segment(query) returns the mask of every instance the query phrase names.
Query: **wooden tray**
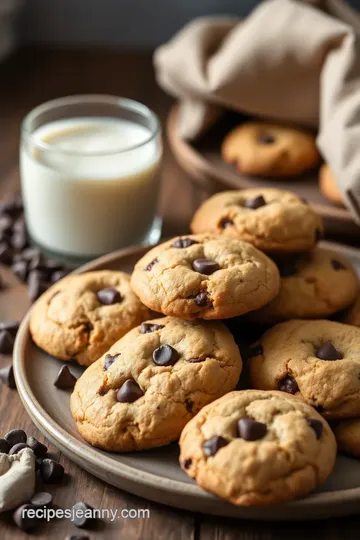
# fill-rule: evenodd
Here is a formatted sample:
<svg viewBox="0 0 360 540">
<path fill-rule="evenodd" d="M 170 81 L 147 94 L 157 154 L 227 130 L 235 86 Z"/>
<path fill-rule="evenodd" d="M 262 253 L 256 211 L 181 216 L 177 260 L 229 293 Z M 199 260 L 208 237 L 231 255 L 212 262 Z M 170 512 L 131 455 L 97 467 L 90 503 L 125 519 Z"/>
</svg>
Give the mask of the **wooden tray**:
<svg viewBox="0 0 360 540">
<path fill-rule="evenodd" d="M 262 508 L 243 508 L 234 506 L 200 489 L 179 467 L 177 444 L 149 451 L 120 454 L 105 452 L 90 446 L 79 435 L 69 410 L 69 393 L 56 389 L 53 385 L 56 375 L 63 362 L 48 355 L 34 345 L 29 335 L 29 312 L 22 323 L 16 339 L 14 354 L 14 366 L 18 392 L 25 407 L 34 423 L 55 446 L 70 459 L 94 475 L 121 489 L 157 502 L 184 509 L 215 515 L 249 519 L 272 520 L 315 519 L 360 513 L 360 460 L 338 456 L 335 470 L 329 479 L 320 489 L 303 499 L 287 504 Z M 117 252 L 99 259 L 81 268 L 78 272 L 104 269 L 121 270 L 131 272 L 136 261 L 146 252 L 147 248 L 139 247 Z M 349 257 L 360 274 L 360 251 L 327 243 L 323 244 Z M 79 377 L 82 369 L 75 364 L 70 368 Z"/>
<path fill-rule="evenodd" d="M 177 123 L 178 106 L 175 105 L 170 112 L 167 123 L 167 134 L 170 146 L 179 164 L 191 177 L 194 182 L 197 197 L 194 203 L 194 210 L 205 199 L 216 192 L 228 189 L 238 189 L 262 186 L 273 187 L 293 191 L 304 197 L 312 204 L 315 209 L 325 220 L 326 231 L 328 235 L 341 235 L 360 236 L 360 227 L 355 224 L 349 211 L 345 208 L 331 203 L 324 198 L 318 188 L 318 172 L 314 171 L 306 176 L 299 176 L 290 178 L 278 179 L 247 175 L 237 172 L 235 168 L 225 163 L 221 158 L 220 149 L 221 143 L 227 133 L 235 126 L 244 121 L 245 117 L 235 113 L 227 113 L 201 138 L 195 142 L 185 141 L 178 136 Z"/>
</svg>

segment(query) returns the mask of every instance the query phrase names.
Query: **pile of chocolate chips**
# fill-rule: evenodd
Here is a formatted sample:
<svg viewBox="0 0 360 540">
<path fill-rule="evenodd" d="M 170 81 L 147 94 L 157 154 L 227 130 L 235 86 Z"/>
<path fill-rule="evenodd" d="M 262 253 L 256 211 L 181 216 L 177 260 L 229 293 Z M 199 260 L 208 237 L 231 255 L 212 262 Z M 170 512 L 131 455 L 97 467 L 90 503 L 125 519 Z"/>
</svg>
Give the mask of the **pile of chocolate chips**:
<svg viewBox="0 0 360 540">
<path fill-rule="evenodd" d="M 0 323 L 0 355 L 8 355 L 12 354 L 13 350 L 14 342 L 19 326 L 19 321 L 4 321 Z M 9 388 L 16 389 L 12 363 L 8 365 L 0 368 L 0 383 L 7 385 Z"/>
<path fill-rule="evenodd" d="M 46 258 L 38 248 L 34 247 L 30 247 L 28 234 L 24 218 L 21 196 L 18 194 L 5 201 L 0 202 L 0 263 L 10 267 L 16 276 L 22 281 L 28 285 L 28 292 L 30 300 L 33 302 L 51 285 L 66 276 L 70 272 L 63 265 L 53 260 Z"/>
</svg>

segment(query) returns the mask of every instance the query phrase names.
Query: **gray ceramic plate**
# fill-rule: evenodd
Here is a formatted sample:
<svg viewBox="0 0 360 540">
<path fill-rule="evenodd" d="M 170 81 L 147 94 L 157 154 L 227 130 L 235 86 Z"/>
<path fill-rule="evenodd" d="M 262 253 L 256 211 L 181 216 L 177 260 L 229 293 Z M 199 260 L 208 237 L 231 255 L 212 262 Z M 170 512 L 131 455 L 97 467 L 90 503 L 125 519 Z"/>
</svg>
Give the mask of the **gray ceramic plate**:
<svg viewBox="0 0 360 540">
<path fill-rule="evenodd" d="M 145 452 L 122 454 L 107 453 L 92 447 L 83 441 L 79 435 L 69 410 L 69 393 L 54 389 L 53 382 L 62 362 L 41 351 L 32 343 L 29 332 L 29 313 L 24 319 L 17 337 L 14 354 L 14 367 L 19 394 L 27 411 L 36 425 L 52 443 L 70 459 L 94 475 L 115 486 L 124 490 L 151 500 L 187 510 L 239 518 L 272 520 L 312 519 L 357 513 L 360 509 L 360 461 L 342 456 L 338 456 L 335 470 L 326 483 L 321 488 L 304 499 L 275 507 L 261 508 L 244 508 L 236 507 L 203 491 L 181 471 L 177 461 L 178 453 L 176 444 L 163 448 Z M 105 269 L 131 271 L 136 260 L 145 253 L 146 247 L 120 251 L 97 260 L 83 267 L 78 271 Z M 342 246 L 323 243 L 349 257 L 360 273 L 360 251 Z M 71 367 L 78 377 L 82 369 L 75 365 Z"/>
</svg>

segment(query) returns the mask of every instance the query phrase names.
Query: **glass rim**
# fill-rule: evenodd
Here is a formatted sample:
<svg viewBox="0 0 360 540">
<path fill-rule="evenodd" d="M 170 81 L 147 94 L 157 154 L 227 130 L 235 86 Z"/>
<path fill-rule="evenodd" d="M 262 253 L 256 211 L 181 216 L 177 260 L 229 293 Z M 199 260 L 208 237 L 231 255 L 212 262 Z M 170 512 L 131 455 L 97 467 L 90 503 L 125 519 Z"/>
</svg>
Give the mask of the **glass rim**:
<svg viewBox="0 0 360 540">
<path fill-rule="evenodd" d="M 87 157 L 107 156 L 124 153 L 143 147 L 157 137 L 160 131 L 160 121 L 158 115 L 147 106 L 135 100 L 128 98 L 118 97 L 113 95 L 101 94 L 80 94 L 76 95 L 66 96 L 47 101 L 33 108 L 23 119 L 21 123 L 21 135 L 26 137 L 36 147 L 48 151 L 56 152 L 62 154 Z M 149 118 L 153 123 L 153 128 L 151 129 L 148 137 L 142 141 L 124 148 L 123 146 L 118 149 L 95 151 L 90 153 L 69 149 L 60 148 L 35 138 L 29 128 L 29 124 L 35 117 L 43 112 L 62 105 L 75 105 L 82 103 L 88 103 L 113 105 L 126 110 L 135 112 Z"/>
</svg>

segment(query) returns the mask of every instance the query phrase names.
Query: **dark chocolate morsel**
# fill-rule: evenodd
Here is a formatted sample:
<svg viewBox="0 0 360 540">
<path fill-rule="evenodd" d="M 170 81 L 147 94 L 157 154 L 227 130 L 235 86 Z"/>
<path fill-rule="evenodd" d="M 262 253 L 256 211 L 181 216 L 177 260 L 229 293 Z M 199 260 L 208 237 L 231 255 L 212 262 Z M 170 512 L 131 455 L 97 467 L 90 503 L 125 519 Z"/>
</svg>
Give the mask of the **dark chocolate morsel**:
<svg viewBox="0 0 360 540">
<path fill-rule="evenodd" d="M 9 444 L 5 439 L 1 438 L 0 439 L 0 454 L 3 453 L 8 454 L 8 453 L 10 449 L 11 448 Z"/>
<path fill-rule="evenodd" d="M 43 272 L 39 270 L 33 270 L 29 272 L 28 279 L 28 296 L 32 302 L 36 301 L 48 288 L 48 284 L 46 280 Z"/>
<path fill-rule="evenodd" d="M 197 241 L 187 237 L 188 238 L 179 238 L 174 241 L 172 245 L 172 247 L 176 248 L 180 248 L 180 249 L 189 247 L 190 246 L 198 243 Z"/>
<path fill-rule="evenodd" d="M 323 360 L 333 361 L 334 360 L 339 360 L 343 358 L 342 354 L 338 351 L 330 341 L 329 341 L 325 343 L 316 351 L 316 357 Z"/>
<path fill-rule="evenodd" d="M 117 401 L 124 403 L 130 403 L 134 402 L 143 396 L 144 394 L 140 387 L 134 380 L 128 379 L 123 384 L 117 393 Z"/>
<path fill-rule="evenodd" d="M 158 259 L 156 258 L 148 264 L 145 269 L 146 271 L 150 271 L 153 267 L 158 261 Z"/>
<path fill-rule="evenodd" d="M 8 386 L 8 387 L 12 389 L 16 389 L 16 385 L 13 368 L 12 364 L 9 365 L 5 367 L 1 368 L 0 369 L 0 382 Z"/>
<path fill-rule="evenodd" d="M 91 526 L 94 520 L 94 518 L 89 515 L 93 509 L 92 507 L 85 502 L 79 502 L 73 505 L 73 515 L 72 522 L 76 527 L 81 528 L 87 528 Z"/>
<path fill-rule="evenodd" d="M 192 263 L 192 267 L 194 271 L 207 275 L 210 275 L 215 272 L 220 268 L 219 264 L 215 261 L 207 259 L 197 259 Z"/>
<path fill-rule="evenodd" d="M 18 321 L 8 320 L 10 321 L 6 321 L 0 322 L 0 331 L 2 331 L 4 330 L 8 332 L 13 336 L 11 337 L 15 337 L 19 328 L 20 324 L 20 322 Z"/>
<path fill-rule="evenodd" d="M 34 453 L 37 458 L 45 458 L 45 457 L 47 453 L 47 447 L 43 444 L 39 442 L 36 438 L 32 437 L 28 437 L 27 441 L 27 445 L 32 449 Z"/>
<path fill-rule="evenodd" d="M 116 360 L 121 354 L 122 353 L 120 353 L 113 356 L 109 354 L 106 354 L 104 362 L 104 369 L 106 370 L 110 369 L 109 368 Z"/>
<path fill-rule="evenodd" d="M 227 217 L 224 217 L 220 222 L 220 227 L 223 229 L 233 226 L 234 224 L 233 220 Z"/>
<path fill-rule="evenodd" d="M 20 429 L 15 429 L 10 431 L 5 435 L 5 439 L 11 447 L 19 443 L 26 443 L 27 439 L 27 435 L 26 435 L 25 431 L 24 431 Z"/>
<path fill-rule="evenodd" d="M 53 498 L 51 494 L 47 492 L 38 492 L 33 495 L 30 500 L 31 504 L 38 508 L 46 508 L 51 506 L 52 504 Z"/>
<path fill-rule="evenodd" d="M 179 353 L 171 346 L 167 344 L 162 345 L 153 351 L 153 361 L 156 365 L 161 366 L 169 366 L 175 364 L 179 357 Z"/>
<path fill-rule="evenodd" d="M 314 430 L 317 439 L 320 439 L 321 436 L 323 431 L 323 424 L 320 420 L 313 418 L 307 418 L 307 422 L 310 427 Z"/>
<path fill-rule="evenodd" d="M 191 467 L 192 463 L 192 459 L 191 458 L 187 458 L 183 460 L 182 463 L 184 469 L 187 470 Z"/>
<path fill-rule="evenodd" d="M 164 325 L 161 325 L 149 323 L 142 323 L 140 327 L 140 333 L 142 334 L 151 333 L 161 329 L 164 328 Z"/>
<path fill-rule="evenodd" d="M 54 271 L 51 275 L 50 281 L 52 284 L 56 283 L 65 277 L 70 273 L 70 270 L 66 269 L 62 269 L 64 270 L 58 270 Z"/>
<path fill-rule="evenodd" d="M 253 441 L 258 440 L 264 437 L 267 432 L 267 428 L 266 424 L 247 418 L 241 418 L 238 422 L 238 435 L 245 440 L 249 441 Z"/>
<path fill-rule="evenodd" d="M 4 354 L 4 355 L 12 353 L 14 344 L 14 339 L 10 333 L 11 332 L 9 332 L 5 330 L 1 330 L 0 333 L 0 354 Z"/>
<path fill-rule="evenodd" d="M 23 504 L 17 508 L 13 514 L 13 520 L 16 525 L 24 532 L 28 532 L 32 531 L 38 526 L 39 522 L 38 518 L 34 517 L 29 517 L 27 512 L 30 510 L 35 510 L 34 506 L 30 504 Z"/>
<path fill-rule="evenodd" d="M 55 385 L 58 389 L 62 389 L 66 390 L 69 389 L 73 389 L 77 380 L 77 379 L 70 371 L 68 367 L 69 366 L 64 365 L 60 369 L 56 378 L 54 382 L 54 387 Z"/>
<path fill-rule="evenodd" d="M 334 270 L 338 271 L 341 270 L 345 270 L 347 269 L 345 265 L 343 263 L 336 259 L 332 259 L 331 261 L 332 267 L 333 265 Z"/>
<path fill-rule="evenodd" d="M 209 457 L 215 455 L 218 451 L 221 448 L 227 445 L 228 441 L 224 438 L 220 436 L 214 436 L 203 443 L 202 447 L 205 454 L 205 455 Z"/>
<path fill-rule="evenodd" d="M 113 288 L 106 288 L 99 290 L 97 293 L 97 297 L 100 303 L 104 305 L 110 305 L 121 302 L 122 298 L 120 293 L 117 289 Z"/>
<path fill-rule="evenodd" d="M 290 394 L 295 394 L 300 390 L 296 381 L 293 377 L 288 376 L 286 377 L 280 381 L 279 388 L 280 391 L 286 392 Z"/>
<path fill-rule="evenodd" d="M 28 265 L 27 261 L 21 260 L 20 260 L 16 262 L 11 266 L 12 273 L 13 272 L 21 281 L 26 282 L 28 274 Z"/>
<path fill-rule="evenodd" d="M 258 143 L 266 145 L 267 144 L 272 144 L 276 141 L 275 136 L 268 132 L 263 131 L 265 132 L 260 132 L 260 133 L 257 138 Z"/>
<path fill-rule="evenodd" d="M 255 210 L 261 207 L 266 205 L 266 202 L 263 196 L 261 194 L 253 199 L 247 199 L 249 200 L 245 201 L 244 206 L 249 209 Z"/>
<path fill-rule="evenodd" d="M 13 257 L 13 252 L 11 248 L 9 247 L 7 243 L 1 241 L 0 246 L 0 263 L 7 265 L 11 265 Z"/>
<path fill-rule="evenodd" d="M 19 443 L 14 445 L 13 445 L 9 451 L 9 455 L 14 455 L 18 453 L 22 450 L 29 447 L 28 446 L 26 443 Z"/>
<path fill-rule="evenodd" d="M 64 467 L 59 463 L 51 459 L 45 458 L 42 462 L 40 468 L 40 473 L 42 480 L 46 483 L 59 483 L 62 479 L 64 475 Z"/>
<path fill-rule="evenodd" d="M 187 398 L 186 400 L 185 398 L 185 406 L 187 411 L 191 413 L 192 413 L 194 403 L 192 399 Z"/>
<path fill-rule="evenodd" d="M 200 291 L 194 298 L 195 304 L 200 307 L 204 307 L 209 304 L 208 303 L 209 299 L 208 295 L 206 291 Z"/>
</svg>

